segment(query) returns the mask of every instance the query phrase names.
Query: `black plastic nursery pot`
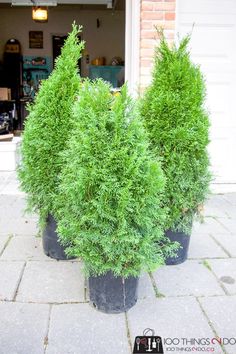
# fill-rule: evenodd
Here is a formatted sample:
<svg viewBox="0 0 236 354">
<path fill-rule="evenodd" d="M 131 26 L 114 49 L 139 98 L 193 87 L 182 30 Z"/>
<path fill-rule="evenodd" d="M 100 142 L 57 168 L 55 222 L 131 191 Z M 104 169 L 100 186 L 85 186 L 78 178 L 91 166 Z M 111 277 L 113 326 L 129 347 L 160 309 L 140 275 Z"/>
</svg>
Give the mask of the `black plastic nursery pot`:
<svg viewBox="0 0 236 354">
<path fill-rule="evenodd" d="M 137 300 L 137 294 L 138 282 L 139 278 L 135 277 L 129 277 L 125 279 L 121 277 L 115 277 L 113 273 L 110 271 L 104 275 L 95 277 L 89 277 L 88 281 L 89 289 L 90 302 L 94 307 L 100 311 L 107 313 L 119 313 L 127 311 L 136 304 Z"/>
<path fill-rule="evenodd" d="M 43 245 L 44 253 L 48 256 L 54 259 L 61 260 L 66 260 L 76 258 L 74 257 L 68 257 L 65 253 L 65 247 L 60 244 L 59 241 L 58 235 L 56 231 L 57 227 L 57 224 L 54 218 L 51 214 L 49 214 L 47 219 L 46 226 L 43 232 Z"/>
<path fill-rule="evenodd" d="M 177 241 L 180 245 L 180 246 L 176 253 L 176 257 L 167 257 L 165 261 L 166 265 L 175 265 L 183 263 L 187 258 L 188 254 L 189 245 L 190 241 L 190 235 L 186 234 L 182 232 L 178 232 L 170 230 L 167 230 L 165 233 L 166 237 L 172 242 L 173 242 Z"/>
</svg>

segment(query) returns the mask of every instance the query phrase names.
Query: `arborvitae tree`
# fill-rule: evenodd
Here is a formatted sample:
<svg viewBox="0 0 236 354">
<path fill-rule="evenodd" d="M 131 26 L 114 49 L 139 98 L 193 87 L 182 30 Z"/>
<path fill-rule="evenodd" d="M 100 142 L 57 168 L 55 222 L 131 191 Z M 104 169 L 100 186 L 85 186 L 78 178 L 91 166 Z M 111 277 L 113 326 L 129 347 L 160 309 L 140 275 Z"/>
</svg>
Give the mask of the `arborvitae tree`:
<svg viewBox="0 0 236 354">
<path fill-rule="evenodd" d="M 58 180 L 58 176 L 61 169 L 61 158 L 60 154 L 64 149 L 69 139 L 73 133 L 74 122 L 74 118 L 71 113 L 71 109 L 81 85 L 81 81 L 78 70 L 78 61 L 81 56 L 81 52 L 84 47 L 84 43 L 78 41 L 78 34 L 82 28 L 72 24 L 72 31 L 67 38 L 61 51 L 61 55 L 56 59 L 55 67 L 48 79 L 42 82 L 38 93 L 34 102 L 30 107 L 30 112 L 26 122 L 23 137 L 21 150 L 22 160 L 19 170 L 19 175 L 22 189 L 27 193 L 29 209 L 39 211 L 43 221 L 49 213 L 54 213 L 54 208 L 53 204 L 54 197 L 57 192 Z"/>
<path fill-rule="evenodd" d="M 113 97 L 110 92 L 110 86 L 101 79 L 92 83 L 85 81 L 74 109 L 74 118 L 77 122 L 74 134 L 69 143 L 69 147 L 64 153 L 64 166 L 61 176 L 60 194 L 58 196 L 58 208 L 57 217 L 59 234 L 62 243 L 71 245 L 67 249 L 67 253 L 82 258 L 85 264 L 85 268 L 88 274 L 100 275 L 110 270 L 115 274 L 123 276 L 138 275 L 141 270 L 150 270 L 163 263 L 163 255 L 164 249 L 161 243 L 163 239 L 162 226 L 164 214 L 160 204 L 164 186 L 163 174 L 158 162 L 150 156 L 146 134 L 140 121 L 133 103 L 124 87 L 118 97 Z"/>
<path fill-rule="evenodd" d="M 166 224 L 166 229 L 190 232 L 193 217 L 198 211 L 199 207 L 205 200 L 208 190 L 210 180 L 209 165 L 209 159 L 207 151 L 207 146 L 209 142 L 209 123 L 208 114 L 204 107 L 206 93 L 204 80 L 198 65 L 192 63 L 187 47 L 190 39 L 189 35 L 181 40 L 178 46 L 169 46 L 163 35 L 161 34 L 160 46 L 156 49 L 155 60 L 152 82 L 145 95 L 141 107 L 141 112 L 144 119 L 144 124 L 147 129 L 153 151 L 162 158 L 162 167 L 167 179 L 165 195 L 165 205 L 169 207 L 169 213 Z"/>
</svg>

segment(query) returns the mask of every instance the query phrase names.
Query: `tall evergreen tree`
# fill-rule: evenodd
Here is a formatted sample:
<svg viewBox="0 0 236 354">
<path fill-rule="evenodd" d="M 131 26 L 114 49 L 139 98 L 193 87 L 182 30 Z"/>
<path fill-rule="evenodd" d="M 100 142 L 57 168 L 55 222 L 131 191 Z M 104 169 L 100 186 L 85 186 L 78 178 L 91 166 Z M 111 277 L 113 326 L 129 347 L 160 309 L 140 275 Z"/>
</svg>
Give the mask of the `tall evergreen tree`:
<svg viewBox="0 0 236 354">
<path fill-rule="evenodd" d="M 78 61 L 81 56 L 81 52 L 84 47 L 84 43 L 78 41 L 78 33 L 81 32 L 81 28 L 73 23 L 72 30 L 67 39 L 61 51 L 61 55 L 56 59 L 55 68 L 47 80 L 43 81 L 39 91 L 34 102 L 30 107 L 30 112 L 25 125 L 21 150 L 22 160 L 19 170 L 19 175 L 22 189 L 27 193 L 29 208 L 39 211 L 43 221 L 47 217 L 48 213 L 54 213 L 54 198 L 57 193 L 58 182 L 58 178 L 62 165 L 60 152 L 64 150 L 69 139 L 73 133 L 75 122 L 71 112 L 71 108 L 80 90 L 81 82 L 78 70 Z"/>
<path fill-rule="evenodd" d="M 74 109 L 74 115 L 77 125 L 73 136 L 67 149 L 64 154 L 65 161 L 61 176 L 60 194 L 58 196 L 58 211 L 57 216 L 58 226 L 61 242 L 66 245 L 71 244 L 67 249 L 68 254 L 83 258 L 88 274 L 99 275 L 111 270 L 115 275 L 127 276 L 139 274 L 141 270 L 151 270 L 164 262 L 164 253 L 162 225 L 164 216 L 161 201 L 164 185 L 164 179 L 160 165 L 150 154 L 146 135 L 133 102 L 128 95 L 124 86 L 119 96 L 113 97 L 110 93 L 110 86 L 101 80 L 91 83 L 85 82 Z"/>
<path fill-rule="evenodd" d="M 179 45 L 169 46 L 162 33 L 160 33 L 161 38 L 160 44 L 156 50 L 154 68 L 151 85 L 147 90 L 141 105 L 141 112 L 144 120 L 144 124 L 148 132 L 152 149 L 162 160 L 162 167 L 167 179 L 165 195 L 165 205 L 169 207 L 169 213 L 166 224 L 166 229 L 190 232 L 192 218 L 198 211 L 199 205 L 203 203 L 207 194 L 210 180 L 209 165 L 209 159 L 207 151 L 207 146 L 209 142 L 209 118 L 204 106 L 206 93 L 205 83 L 199 67 L 192 62 L 187 48 L 191 37 L 188 36 L 181 40 Z"/>
</svg>

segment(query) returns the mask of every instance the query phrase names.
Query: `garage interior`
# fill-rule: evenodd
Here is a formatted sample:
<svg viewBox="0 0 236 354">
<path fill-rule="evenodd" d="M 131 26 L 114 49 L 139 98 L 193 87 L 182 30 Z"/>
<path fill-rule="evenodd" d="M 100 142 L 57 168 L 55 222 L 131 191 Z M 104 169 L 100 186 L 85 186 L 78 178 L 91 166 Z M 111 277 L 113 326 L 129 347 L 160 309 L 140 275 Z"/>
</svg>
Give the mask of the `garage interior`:
<svg viewBox="0 0 236 354">
<path fill-rule="evenodd" d="M 125 0 L 40 0 L 36 1 L 30 0 L 0 0 L 0 14 L 1 18 L 0 25 L 0 134 L 5 132 L 6 128 L 10 131 L 20 132 L 24 126 L 24 120 L 27 115 L 27 104 L 33 101 L 42 80 L 46 79 L 53 69 L 55 59 L 60 53 L 60 49 L 74 21 L 83 27 L 80 38 L 85 41 L 85 49 L 79 64 L 80 73 L 83 78 L 87 77 L 94 78 L 101 77 L 110 82 L 114 88 L 121 86 L 124 80 L 125 50 Z M 47 11 L 48 17 L 46 21 L 33 20 L 32 15 L 34 10 L 39 8 Z"/>
</svg>

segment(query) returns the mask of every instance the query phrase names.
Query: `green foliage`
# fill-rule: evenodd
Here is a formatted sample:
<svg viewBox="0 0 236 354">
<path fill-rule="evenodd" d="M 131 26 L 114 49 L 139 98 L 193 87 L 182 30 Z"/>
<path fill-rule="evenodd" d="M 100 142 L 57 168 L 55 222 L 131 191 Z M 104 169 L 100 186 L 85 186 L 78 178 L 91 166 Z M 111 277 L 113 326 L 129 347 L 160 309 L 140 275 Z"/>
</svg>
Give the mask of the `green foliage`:
<svg viewBox="0 0 236 354">
<path fill-rule="evenodd" d="M 162 160 L 162 165 L 167 181 L 165 200 L 165 205 L 169 207 L 169 213 L 165 228 L 188 232 L 190 231 L 193 217 L 198 211 L 199 205 L 203 203 L 206 197 L 210 180 L 209 163 L 207 148 L 209 141 L 209 122 L 208 115 L 204 108 L 205 96 L 205 83 L 199 67 L 191 62 L 190 55 L 187 49 L 190 37 L 185 37 L 178 46 L 169 47 L 162 33 L 160 45 L 156 50 L 153 76 L 151 85 L 147 90 L 141 105 L 141 112 L 144 120 L 144 124 L 148 132 L 153 150 Z"/>
<path fill-rule="evenodd" d="M 159 163 L 152 158 L 148 149 L 147 137 L 139 118 L 133 102 L 127 94 L 127 90 L 124 86 L 121 93 L 118 97 L 113 97 L 110 92 L 110 86 L 101 79 L 94 82 L 85 81 L 74 109 L 74 118 L 77 122 L 74 134 L 70 141 L 68 149 L 63 153 L 64 161 L 61 177 L 60 193 L 58 197 L 58 211 L 56 215 L 61 242 L 66 245 L 71 245 L 67 249 L 67 253 L 84 259 L 86 273 L 98 275 L 112 270 L 114 274 L 123 276 L 138 275 L 141 270 L 151 270 L 163 263 L 164 246 L 160 245 L 163 239 L 162 226 L 164 213 L 160 203 L 164 186 L 164 177 Z M 161 246 L 156 248 L 155 243 Z"/>
<path fill-rule="evenodd" d="M 80 78 L 78 71 L 78 61 L 81 56 L 81 52 L 84 46 L 83 42 L 78 43 L 78 34 L 82 30 L 73 23 L 72 31 L 69 35 L 62 49 L 61 54 L 56 61 L 55 68 L 48 79 L 43 82 L 34 102 L 30 107 L 30 113 L 26 121 L 21 150 L 22 162 L 18 172 L 22 189 L 27 192 L 29 209 L 33 209 L 39 211 L 43 221 L 49 213 L 54 213 L 53 201 L 58 188 L 58 178 L 61 168 L 61 157 L 60 152 L 64 150 L 68 140 L 72 134 L 74 125 L 74 118 L 72 118 L 71 109 L 81 85 Z"/>
</svg>

